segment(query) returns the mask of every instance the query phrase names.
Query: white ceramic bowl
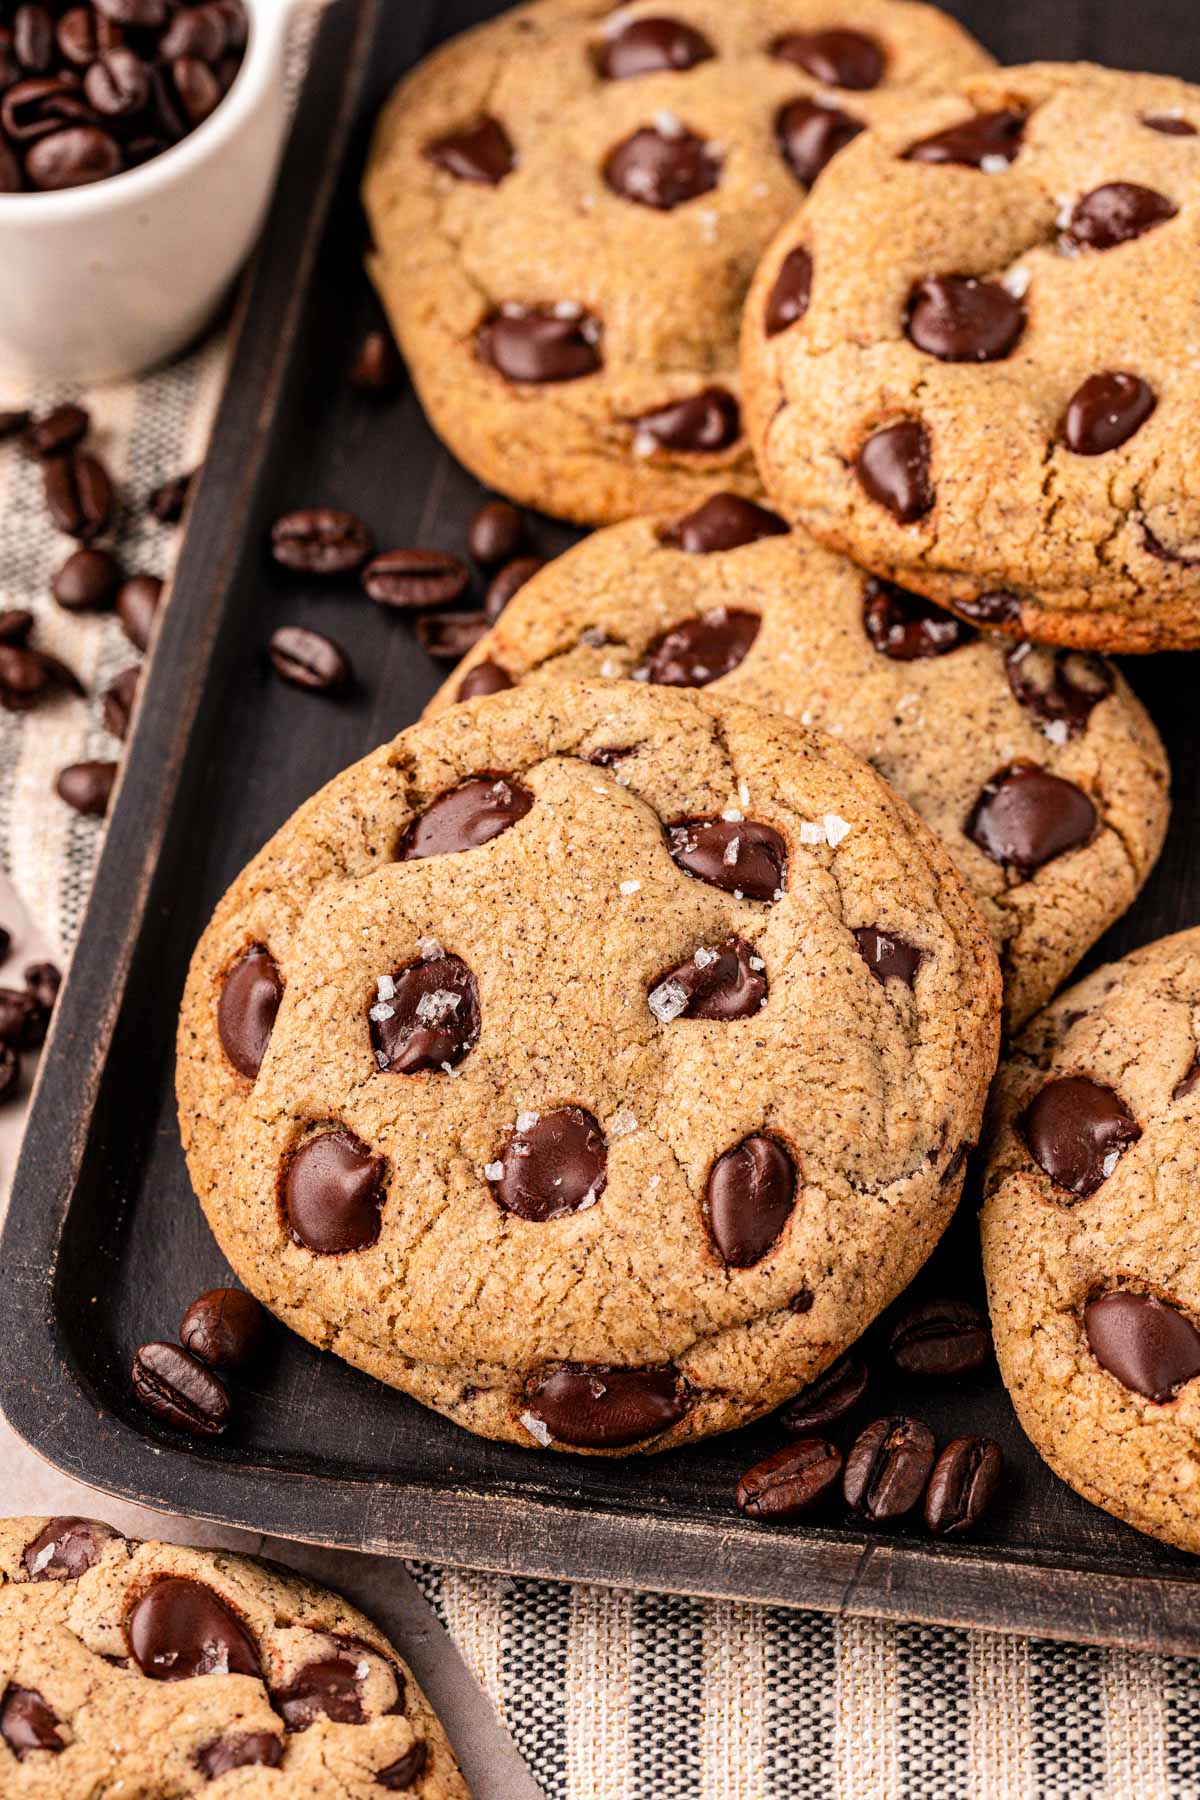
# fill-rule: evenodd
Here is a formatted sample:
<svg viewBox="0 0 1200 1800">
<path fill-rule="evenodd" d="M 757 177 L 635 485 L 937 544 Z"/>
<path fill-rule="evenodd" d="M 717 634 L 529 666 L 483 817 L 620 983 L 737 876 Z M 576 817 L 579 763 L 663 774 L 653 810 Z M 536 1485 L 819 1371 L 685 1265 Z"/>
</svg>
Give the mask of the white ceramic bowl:
<svg viewBox="0 0 1200 1800">
<path fill-rule="evenodd" d="M 206 121 L 179 143 L 138 168 L 94 184 L 48 193 L 0 194 L 0 375 L 95 383 L 134 375 L 166 359 L 199 334 L 211 319 L 257 237 L 276 177 L 287 121 L 284 91 L 284 61 L 290 0 L 246 0 L 251 27 L 243 63 L 229 92 Z"/>
</svg>

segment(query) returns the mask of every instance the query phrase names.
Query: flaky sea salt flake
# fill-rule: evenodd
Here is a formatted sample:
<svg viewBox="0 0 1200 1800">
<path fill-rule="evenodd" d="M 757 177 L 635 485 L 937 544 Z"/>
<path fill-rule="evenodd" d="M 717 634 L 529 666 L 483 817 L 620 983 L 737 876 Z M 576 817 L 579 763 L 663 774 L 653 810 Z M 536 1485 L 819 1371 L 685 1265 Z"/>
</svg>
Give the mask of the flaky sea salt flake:
<svg viewBox="0 0 1200 1800">
<path fill-rule="evenodd" d="M 619 883 L 619 891 L 622 895 L 627 897 L 637 892 L 641 889 L 642 883 L 638 880 L 629 880 Z"/>
<path fill-rule="evenodd" d="M 851 825 L 837 814 L 826 814 L 823 821 L 826 839 L 831 848 L 837 848 L 850 832 Z"/>
<path fill-rule="evenodd" d="M 648 1004 L 651 1011 L 658 1020 L 664 1024 L 671 1022 L 684 1012 L 688 1003 L 688 995 L 686 989 L 677 980 L 669 979 L 656 986 L 648 995 Z"/>
<path fill-rule="evenodd" d="M 543 1422 L 530 1412 L 520 1414 L 520 1422 L 531 1436 L 543 1447 L 549 1447 L 552 1441 L 552 1435 Z"/>
</svg>

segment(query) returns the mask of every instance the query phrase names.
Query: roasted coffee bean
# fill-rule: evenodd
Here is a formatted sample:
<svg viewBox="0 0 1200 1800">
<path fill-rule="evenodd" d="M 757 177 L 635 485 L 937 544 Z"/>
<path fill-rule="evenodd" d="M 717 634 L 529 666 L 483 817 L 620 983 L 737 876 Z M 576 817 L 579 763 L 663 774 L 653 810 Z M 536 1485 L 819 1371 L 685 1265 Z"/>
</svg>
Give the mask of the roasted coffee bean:
<svg viewBox="0 0 1200 1800">
<path fill-rule="evenodd" d="M 224 977 L 217 1012 L 218 1035 L 226 1055 L 238 1072 L 250 1080 L 257 1078 L 283 997 L 284 987 L 276 964 L 267 947 L 256 943 L 243 952 L 228 969 Z"/>
<path fill-rule="evenodd" d="M 933 164 L 955 164 L 993 172 L 1003 169 L 1013 162 L 1019 150 L 1026 123 L 1026 115 L 1015 111 L 1002 110 L 978 115 L 915 143 L 906 153 L 908 159 Z"/>
<path fill-rule="evenodd" d="M 125 635 L 138 650 L 145 651 L 149 647 L 164 589 L 163 581 L 148 575 L 137 575 L 124 582 L 119 589 L 116 598 L 116 610 Z"/>
<path fill-rule="evenodd" d="M 858 1352 L 852 1350 L 843 1354 L 781 1409 L 778 1416 L 784 1429 L 796 1435 L 807 1435 L 824 1430 L 844 1417 L 863 1400 L 869 1384 L 869 1372 L 866 1362 Z"/>
<path fill-rule="evenodd" d="M 54 21 L 48 9 L 41 4 L 27 3 L 17 5 L 12 17 L 12 42 L 15 55 L 22 68 L 31 73 L 40 74 L 49 70 L 52 64 L 56 45 Z"/>
<path fill-rule="evenodd" d="M 654 641 L 648 648 L 638 672 L 639 678 L 657 684 L 681 687 L 702 687 L 729 674 L 742 663 L 757 639 L 761 625 L 760 615 L 746 610 L 721 606 L 701 616 L 683 621 Z"/>
<path fill-rule="evenodd" d="M 170 63 L 170 73 L 175 95 L 188 125 L 193 129 L 211 115 L 222 98 L 221 88 L 216 76 L 206 63 L 193 56 L 179 56 Z"/>
<path fill-rule="evenodd" d="M 843 1486 L 846 1503 L 874 1523 L 888 1523 L 906 1515 L 921 1499 L 934 1459 L 935 1441 L 932 1432 L 923 1423 L 902 1414 L 875 1421 L 860 1433 L 847 1457 Z"/>
<path fill-rule="evenodd" d="M 685 23 L 672 18 L 640 18 L 607 33 L 595 59 L 601 76 L 613 80 L 629 79 L 652 73 L 682 72 L 715 57 L 713 47 L 701 33 Z"/>
<path fill-rule="evenodd" d="M 496 663 L 488 660 L 478 664 L 467 673 L 458 687 L 455 697 L 457 703 L 463 703 L 476 698 L 487 696 L 510 689 L 514 686 L 512 678 Z"/>
<path fill-rule="evenodd" d="M 509 1212 L 527 1221 L 542 1223 L 585 1210 L 596 1204 L 605 1190 L 607 1153 L 603 1132 L 593 1115 L 580 1107 L 567 1107 L 549 1113 L 518 1115 L 515 1130 L 503 1149 L 498 1164 L 488 1164 L 488 1177 L 498 1202 Z"/>
<path fill-rule="evenodd" d="M 120 1534 L 98 1521 L 71 1516 L 59 1516 L 49 1520 L 39 1533 L 26 1545 L 21 1560 L 30 1582 L 53 1580 L 76 1580 L 99 1561 L 108 1542 L 118 1540 Z"/>
<path fill-rule="evenodd" d="M 90 416 L 85 408 L 67 402 L 29 424 L 21 431 L 21 449 L 28 456 L 42 462 L 63 455 L 77 446 L 87 434 L 90 426 Z"/>
<path fill-rule="evenodd" d="M 129 49 L 119 48 L 104 53 L 87 70 L 84 77 L 84 92 L 91 106 L 104 118 L 126 119 L 142 111 L 148 103 L 151 91 L 148 70 L 142 59 Z"/>
<path fill-rule="evenodd" d="M 435 855 L 456 853 L 479 848 L 517 824 L 533 807 L 533 795 L 520 784 L 506 777 L 473 777 L 440 795 L 412 821 L 397 850 L 398 860 L 416 860 Z"/>
<path fill-rule="evenodd" d="M 103 548 L 87 547 L 74 552 L 53 576 L 52 592 L 59 605 L 71 611 L 98 610 L 111 605 L 121 581 L 121 569 L 114 556 Z"/>
<path fill-rule="evenodd" d="M 24 645 L 30 636 L 35 621 L 33 613 L 26 609 L 14 608 L 0 611 L 0 645 Z"/>
<path fill-rule="evenodd" d="M 335 693 L 346 689 L 352 678 L 351 666 L 344 650 L 333 640 L 307 628 L 296 626 L 282 626 L 273 633 L 269 647 L 270 660 L 277 673 L 288 682 L 316 692 Z"/>
<path fill-rule="evenodd" d="M 866 633 L 874 649 L 891 660 L 907 662 L 945 655 L 974 640 L 976 634 L 972 628 L 924 598 L 884 580 L 872 578 L 867 584 L 864 596 L 863 621 Z"/>
<path fill-rule="evenodd" d="M 527 1410 L 521 1420 L 539 1442 L 547 1444 L 552 1440 L 577 1448 L 624 1448 L 660 1435 L 685 1416 L 689 1403 L 685 1385 L 675 1367 L 620 1368 L 609 1365 L 562 1365 L 531 1379 L 526 1388 Z"/>
<path fill-rule="evenodd" d="M 12 1048 L 29 1050 L 39 1047 L 44 1040 L 48 1018 L 48 1011 L 31 991 L 0 986 L 0 1042 Z"/>
<path fill-rule="evenodd" d="M 89 122 L 93 116 L 80 88 L 78 77 L 73 74 L 67 76 L 31 77 L 12 86 L 0 98 L 0 127 L 12 144 L 24 150 L 46 136 L 57 133 L 68 127 Z"/>
<path fill-rule="evenodd" d="M 425 150 L 427 159 L 457 179 L 490 186 L 499 185 L 515 166 L 514 148 L 507 132 L 499 120 L 486 116 L 472 126 L 446 135 L 428 144 Z"/>
<path fill-rule="evenodd" d="M 467 546 L 470 555 L 481 566 L 491 568 L 511 561 L 521 547 L 526 531 L 525 515 L 515 506 L 503 500 L 493 500 L 483 505 L 474 516 L 468 530 Z"/>
<path fill-rule="evenodd" d="M 727 1021 L 754 1017 L 766 1004 L 768 986 L 763 959 L 747 942 L 734 936 L 716 949 L 701 947 L 691 958 L 662 974 L 647 992 L 649 1009 L 662 1025 L 679 1018 Z"/>
<path fill-rule="evenodd" d="M 399 386 L 402 374 L 402 364 L 393 340 L 388 332 L 375 329 L 364 338 L 350 367 L 349 378 L 351 385 L 360 392 L 376 395 L 391 394 Z"/>
<path fill-rule="evenodd" d="M 884 984 L 890 980 L 898 980 L 911 989 L 914 984 L 916 975 L 925 959 L 925 952 L 896 933 L 881 931 L 877 926 L 855 928 L 853 934 L 860 953 L 875 979 Z"/>
<path fill-rule="evenodd" d="M 489 621 L 482 611 L 466 613 L 449 611 L 422 613 L 417 619 L 415 629 L 418 642 L 428 655 L 437 660 L 457 662 L 471 650 L 488 631 Z"/>
<path fill-rule="evenodd" d="M 721 493 L 711 497 L 694 511 L 660 530 L 660 542 L 689 554 L 706 555 L 737 549 L 767 537 L 787 534 L 788 528 L 784 521 L 771 511 L 732 493 Z"/>
<path fill-rule="evenodd" d="M 124 1624 L 132 1657 L 144 1676 L 153 1680 L 172 1682 L 210 1675 L 239 1675 L 262 1681 L 262 1671 L 255 1641 L 233 1609 L 208 1584 L 187 1576 L 158 1577 L 131 1608 Z"/>
<path fill-rule="evenodd" d="M 284 1184 L 284 1206 L 292 1240 L 318 1255 L 338 1255 L 366 1250 L 377 1241 L 380 1232 L 386 1165 L 383 1158 L 374 1154 L 347 1130 L 327 1130 L 308 1138 L 288 1162 Z"/>
<path fill-rule="evenodd" d="M 667 828 L 668 849 L 675 863 L 689 875 L 740 897 L 769 903 L 780 899 L 787 884 L 787 843 L 774 828 L 751 820 L 712 819 L 684 821 Z"/>
<path fill-rule="evenodd" d="M 193 1301 L 184 1314 L 179 1333 L 181 1343 L 194 1356 L 207 1365 L 220 1368 L 237 1369 L 249 1362 L 261 1344 L 266 1324 L 266 1311 L 254 1297 L 242 1290 L 225 1287 L 208 1291 Z"/>
<path fill-rule="evenodd" d="M 44 464 L 44 489 L 46 505 L 55 526 L 67 535 L 89 543 L 102 534 L 110 523 L 114 506 L 114 493 L 108 473 L 97 457 L 75 448 L 64 455 L 52 457 Z"/>
<path fill-rule="evenodd" d="M 662 211 L 672 210 L 713 190 L 721 180 L 722 160 L 702 138 L 680 126 L 665 131 L 654 125 L 641 128 L 612 151 L 602 168 L 607 186 L 626 200 Z"/>
<path fill-rule="evenodd" d="M 217 8 L 202 3 L 178 10 L 170 20 L 157 46 L 158 54 L 169 61 L 179 57 L 194 57 L 213 65 L 227 49 L 227 33 L 224 18 Z"/>
<path fill-rule="evenodd" d="M 56 778 L 55 789 L 59 797 L 78 812 L 86 816 L 102 817 L 107 811 L 119 766 L 115 761 L 89 760 L 65 767 Z"/>
<path fill-rule="evenodd" d="M 925 1498 L 924 1515 L 927 1528 L 936 1535 L 961 1535 L 975 1529 L 988 1511 L 1003 1469 L 1003 1454 L 998 1444 L 988 1438 L 967 1436 L 954 1439 L 940 1452 L 931 1474 Z"/>
<path fill-rule="evenodd" d="M 926 1378 L 960 1377 L 973 1374 L 986 1366 L 992 1355 L 991 1333 L 985 1314 L 967 1302 L 950 1299 L 922 1303 L 906 1309 L 892 1327 L 889 1343 L 894 1363 L 907 1375 Z"/>
<path fill-rule="evenodd" d="M 755 1133 L 721 1155 L 713 1165 L 708 1179 L 706 1199 L 706 1222 L 713 1241 L 724 1262 L 730 1267 L 747 1268 L 757 1264 L 775 1247 L 793 1211 L 797 1181 L 795 1168 L 789 1152 L 775 1139 Z"/>
<path fill-rule="evenodd" d="M 809 308 L 813 276 L 813 262 L 811 254 L 806 248 L 798 247 L 789 253 L 784 262 L 768 299 L 765 317 L 765 328 L 768 336 L 775 336 L 804 318 Z"/>
<path fill-rule="evenodd" d="M 73 671 L 57 658 L 27 645 L 0 644 L 0 706 L 9 711 L 25 711 L 34 706 L 45 696 L 60 688 L 81 695 L 84 689 Z"/>
<path fill-rule="evenodd" d="M 140 1347 L 133 1358 L 131 1373 L 135 1395 L 142 1405 L 169 1425 L 197 1436 L 217 1436 L 226 1428 L 230 1417 L 230 1403 L 226 1389 L 218 1377 L 185 1350 L 171 1343 L 151 1342 Z"/>
<path fill-rule="evenodd" d="M 41 191 L 55 191 L 101 181 L 117 173 L 121 166 L 121 154 L 116 140 L 104 130 L 92 125 L 76 125 L 39 137 L 29 148 L 25 157 L 26 173 L 33 186 Z"/>
<path fill-rule="evenodd" d="M 1025 328 L 1025 306 L 1001 284 L 960 276 L 928 277 L 915 287 L 910 297 L 907 322 L 907 334 L 917 348 L 946 362 L 990 362 L 1006 358 L 1017 344 Z"/>
<path fill-rule="evenodd" d="M 784 1522 L 809 1515 L 831 1497 L 839 1486 L 843 1468 L 843 1457 L 834 1446 L 819 1438 L 807 1437 L 786 1445 L 751 1468 L 739 1480 L 736 1492 L 736 1503 L 740 1512 L 753 1519 L 768 1522 Z"/>
<path fill-rule="evenodd" d="M 526 556 L 513 559 L 500 568 L 490 582 L 485 596 L 484 611 L 485 617 L 490 624 L 496 621 L 517 592 L 546 566 L 544 560 L 535 556 Z"/>
<path fill-rule="evenodd" d="M 0 1736 L 19 1763 L 33 1752 L 59 1754 L 67 1747 L 60 1734 L 61 1721 L 39 1691 L 9 1682 L 0 1696 Z"/>
<path fill-rule="evenodd" d="M 1069 243 L 1079 248 L 1106 250 L 1136 238 L 1176 217 L 1178 209 L 1174 203 L 1160 193 L 1134 183 L 1116 182 L 1099 187 L 1081 198 L 1072 211 L 1065 234 Z"/>
<path fill-rule="evenodd" d="M 886 61 L 882 46 L 873 38 L 852 29 L 834 28 L 806 33 L 790 33 L 776 39 L 771 46 L 772 56 L 796 65 L 822 84 L 860 91 L 870 90 L 878 86 L 884 75 Z"/>
<path fill-rule="evenodd" d="M 98 13 L 89 5 L 77 5 L 64 12 L 57 22 L 56 39 L 59 54 L 67 63 L 84 71 L 102 54 L 122 46 L 124 39 L 122 28 Z"/>
<path fill-rule="evenodd" d="M 1052 859 L 1088 842 L 1095 832 L 1098 816 L 1090 798 L 1075 785 L 1024 759 L 999 772 L 986 784 L 965 826 L 967 836 L 994 861 L 1011 868 L 1024 880 Z"/>
<path fill-rule="evenodd" d="M 1091 456 L 1104 454 L 1126 443 L 1153 414 L 1157 405 L 1157 397 L 1152 388 L 1138 376 L 1123 372 L 1109 372 L 1090 377 L 1073 395 L 1063 419 L 1062 435 L 1068 447 L 1077 454 Z"/>
<path fill-rule="evenodd" d="M 1089 1349 L 1103 1368 L 1128 1389 L 1160 1405 L 1170 1401 L 1182 1386 L 1200 1376 L 1200 1332 L 1180 1310 L 1150 1294 L 1116 1289 L 1091 1301 L 1083 1311 Z"/>
<path fill-rule="evenodd" d="M 13 408 L 2 408 L 0 412 L 0 441 L 23 434 L 30 425 L 31 415 L 27 409 Z"/>
<path fill-rule="evenodd" d="M 547 384 L 574 381 L 597 372 L 602 366 L 600 321 L 570 303 L 558 307 L 501 309 L 484 325 L 477 338 L 477 354 L 508 380 L 520 384 Z"/>
<path fill-rule="evenodd" d="M 861 446 L 855 464 L 858 481 L 869 497 L 885 508 L 902 524 L 914 524 L 932 509 L 935 496 L 931 481 L 929 436 L 925 426 L 917 420 L 907 419 L 877 431 Z"/>
<path fill-rule="evenodd" d="M 1052 742 L 1061 743 L 1085 730 L 1095 707 L 1112 693 L 1114 682 L 1112 666 L 1086 653 L 1057 650 L 1022 642 L 1005 657 L 1009 685 L 1015 699 L 1039 720 Z"/>
<path fill-rule="evenodd" d="M 1057 1186 L 1086 1199 L 1112 1174 L 1125 1150 L 1142 1136 L 1141 1128 L 1122 1097 L 1113 1088 L 1080 1075 L 1055 1078 L 1042 1086 L 1016 1122 L 1035 1161 Z"/>
<path fill-rule="evenodd" d="M 11 1046 L 0 1044 L 0 1102 L 14 1097 L 19 1086 L 21 1070 L 19 1055 Z"/>
<path fill-rule="evenodd" d="M 387 1791 L 402 1792 L 414 1785 L 426 1768 L 428 1757 L 427 1747 L 424 1741 L 418 1741 L 398 1759 L 377 1772 L 374 1778 L 375 1784 Z"/>
<path fill-rule="evenodd" d="M 462 559 L 450 552 L 419 549 L 396 549 L 377 555 L 366 566 L 361 577 L 363 589 L 372 600 L 392 608 L 407 609 L 440 606 L 458 600 L 470 582 L 470 571 Z"/>
<path fill-rule="evenodd" d="M 378 993 L 368 1012 L 371 1045 L 380 1070 L 409 1075 L 455 1068 L 466 1057 L 478 1039 L 481 1024 L 477 985 L 469 966 L 458 956 L 443 952 L 425 957 L 377 983 Z"/>
<path fill-rule="evenodd" d="M 23 190 L 24 184 L 21 166 L 14 152 L 0 134 L 0 193 L 15 193 Z"/>
<path fill-rule="evenodd" d="M 210 1782 L 233 1770 L 249 1766 L 278 1767 L 283 1755 L 283 1744 L 280 1738 L 269 1732 L 235 1733 L 213 1741 L 198 1750 L 194 1761 Z"/>
<path fill-rule="evenodd" d="M 331 576 L 351 573 L 359 569 L 371 554 L 372 540 L 366 525 L 353 513 L 331 508 L 314 508 L 295 511 L 279 518 L 271 530 L 271 548 L 275 561 L 290 570 L 314 576 Z"/>
<path fill-rule="evenodd" d="M 640 452 L 658 447 L 693 454 L 711 454 L 734 445 L 741 435 L 741 412 L 736 398 L 726 388 L 711 386 L 695 394 L 641 415 L 630 421 L 635 431 L 635 448 Z"/>
<path fill-rule="evenodd" d="M 152 490 L 147 501 L 148 510 L 161 523 L 172 526 L 180 521 L 194 485 L 200 473 L 199 468 L 168 479 Z"/>
<path fill-rule="evenodd" d="M 48 961 L 26 965 L 23 977 L 28 992 L 48 1015 L 54 1009 L 61 986 L 62 976 L 57 966 Z"/>
<path fill-rule="evenodd" d="M 141 668 L 135 665 L 127 668 L 119 673 L 104 695 L 102 706 L 103 723 L 108 731 L 122 741 L 127 738 L 140 682 Z"/>
<path fill-rule="evenodd" d="M 864 130 L 864 123 L 843 111 L 806 100 L 796 100 L 785 105 L 778 113 L 775 124 L 776 135 L 781 153 L 799 182 L 810 189 L 829 162 Z"/>
</svg>

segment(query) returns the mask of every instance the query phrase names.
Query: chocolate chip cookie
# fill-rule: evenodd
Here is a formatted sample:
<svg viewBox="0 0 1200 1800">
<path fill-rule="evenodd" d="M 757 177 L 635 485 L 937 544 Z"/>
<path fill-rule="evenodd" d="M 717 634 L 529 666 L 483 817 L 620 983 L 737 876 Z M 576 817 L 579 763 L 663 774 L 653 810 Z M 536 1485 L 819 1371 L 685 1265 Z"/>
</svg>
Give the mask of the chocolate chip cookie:
<svg viewBox="0 0 1200 1800">
<path fill-rule="evenodd" d="M 0 1791 L 11 1800 L 75 1800 L 102 1794 L 146 1800 L 189 1795 L 313 1796 L 313 1800 L 373 1800 L 384 1791 L 426 1800 L 470 1800 L 444 1731 L 405 1665 L 371 1623 L 337 1596 L 285 1571 L 238 1555 L 129 1540 L 96 1520 L 60 1517 L 0 1520 Z"/>
<path fill-rule="evenodd" d="M 194 1182 L 218 1240 L 249 1288 L 298 1332 L 486 1436 L 589 1453 L 662 1448 L 740 1424 L 775 1406 L 824 1368 L 915 1273 L 952 1213 L 995 1058 L 1001 981 L 984 924 L 939 840 L 866 764 L 833 740 L 736 702 L 639 685 L 563 682 L 520 689 L 424 721 L 341 777 L 300 811 L 234 885 L 198 948 L 185 997 L 179 1044 L 181 1119 Z"/>
<path fill-rule="evenodd" d="M 686 515 L 631 522 L 596 534 L 527 583 L 432 703 L 437 712 L 485 684 L 609 676 L 679 687 L 708 687 L 835 733 L 883 774 L 942 837 L 988 922 L 1005 974 L 1007 1023 L 1014 1027 L 1047 1001 L 1091 943 L 1132 902 L 1161 847 L 1168 811 L 1168 770 L 1155 728 L 1114 666 L 1088 654 L 1005 643 L 821 548 L 799 531 L 783 535 L 778 517 L 734 495 L 722 495 Z"/>
<path fill-rule="evenodd" d="M 721 485 L 753 495 L 760 485 L 740 416 L 737 342 L 744 297 L 762 252 L 831 157 L 864 127 L 990 63 L 953 20 L 911 0 L 645 0 L 613 10 L 596 0 L 534 0 L 470 32 L 434 54 L 398 88 L 379 123 L 364 190 L 375 243 L 369 265 L 433 425 L 459 458 L 493 488 L 564 517 L 595 524 L 691 501 Z"/>
<path fill-rule="evenodd" d="M 1200 1552 L 1200 1491 L 1195 1474 L 1200 1444 L 1200 1242 L 1195 1200 L 1200 1157 L 1200 929 L 1168 937 L 1100 970 L 1068 991 L 1031 1023 L 1002 1067 L 994 1093 L 982 1232 L 993 1327 L 1001 1371 L 1024 1428 L 1056 1473 L 1087 1498 L 1143 1531 Z"/>
<path fill-rule="evenodd" d="M 767 489 L 783 512 L 881 575 L 1011 634 L 1081 649 L 1140 651 L 1200 645 L 1200 450 L 1194 426 L 1200 394 L 1195 348 L 1200 332 L 1200 89 L 1172 79 L 1075 66 L 1038 65 L 970 77 L 958 94 L 894 114 L 848 148 L 764 259 L 746 308 L 744 370 L 747 416 Z"/>
</svg>

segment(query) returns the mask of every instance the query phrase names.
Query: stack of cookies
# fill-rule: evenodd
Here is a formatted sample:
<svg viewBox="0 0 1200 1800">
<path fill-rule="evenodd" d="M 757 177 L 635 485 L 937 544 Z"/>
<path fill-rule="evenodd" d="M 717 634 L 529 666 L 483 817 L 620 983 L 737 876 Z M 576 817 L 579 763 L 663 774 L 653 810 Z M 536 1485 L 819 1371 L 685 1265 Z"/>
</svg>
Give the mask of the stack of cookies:
<svg viewBox="0 0 1200 1800">
<path fill-rule="evenodd" d="M 380 120 L 366 181 L 374 278 L 433 425 L 470 470 L 507 497 L 598 530 L 524 586 L 415 725 L 313 798 L 262 851 L 222 902 L 194 960 L 179 1032 L 180 1115 L 196 1191 L 244 1283 L 296 1331 L 479 1433 L 529 1447 L 598 1454 L 665 1449 L 757 1418 L 817 1379 L 916 1274 L 956 1208 L 1006 1032 L 1013 1035 L 988 1134 L 984 1255 L 1000 1366 L 1027 1431 L 1067 1481 L 1144 1529 L 1200 1549 L 1200 1283 L 1187 1189 L 1200 1162 L 1200 933 L 1153 946 L 1055 999 L 1081 957 L 1138 896 L 1168 826 L 1168 768 L 1158 733 L 1106 653 L 1200 644 L 1200 91 L 1172 79 L 1045 64 L 1002 72 L 951 19 L 913 0 L 532 1 L 447 46 L 403 83 Z"/>
</svg>

